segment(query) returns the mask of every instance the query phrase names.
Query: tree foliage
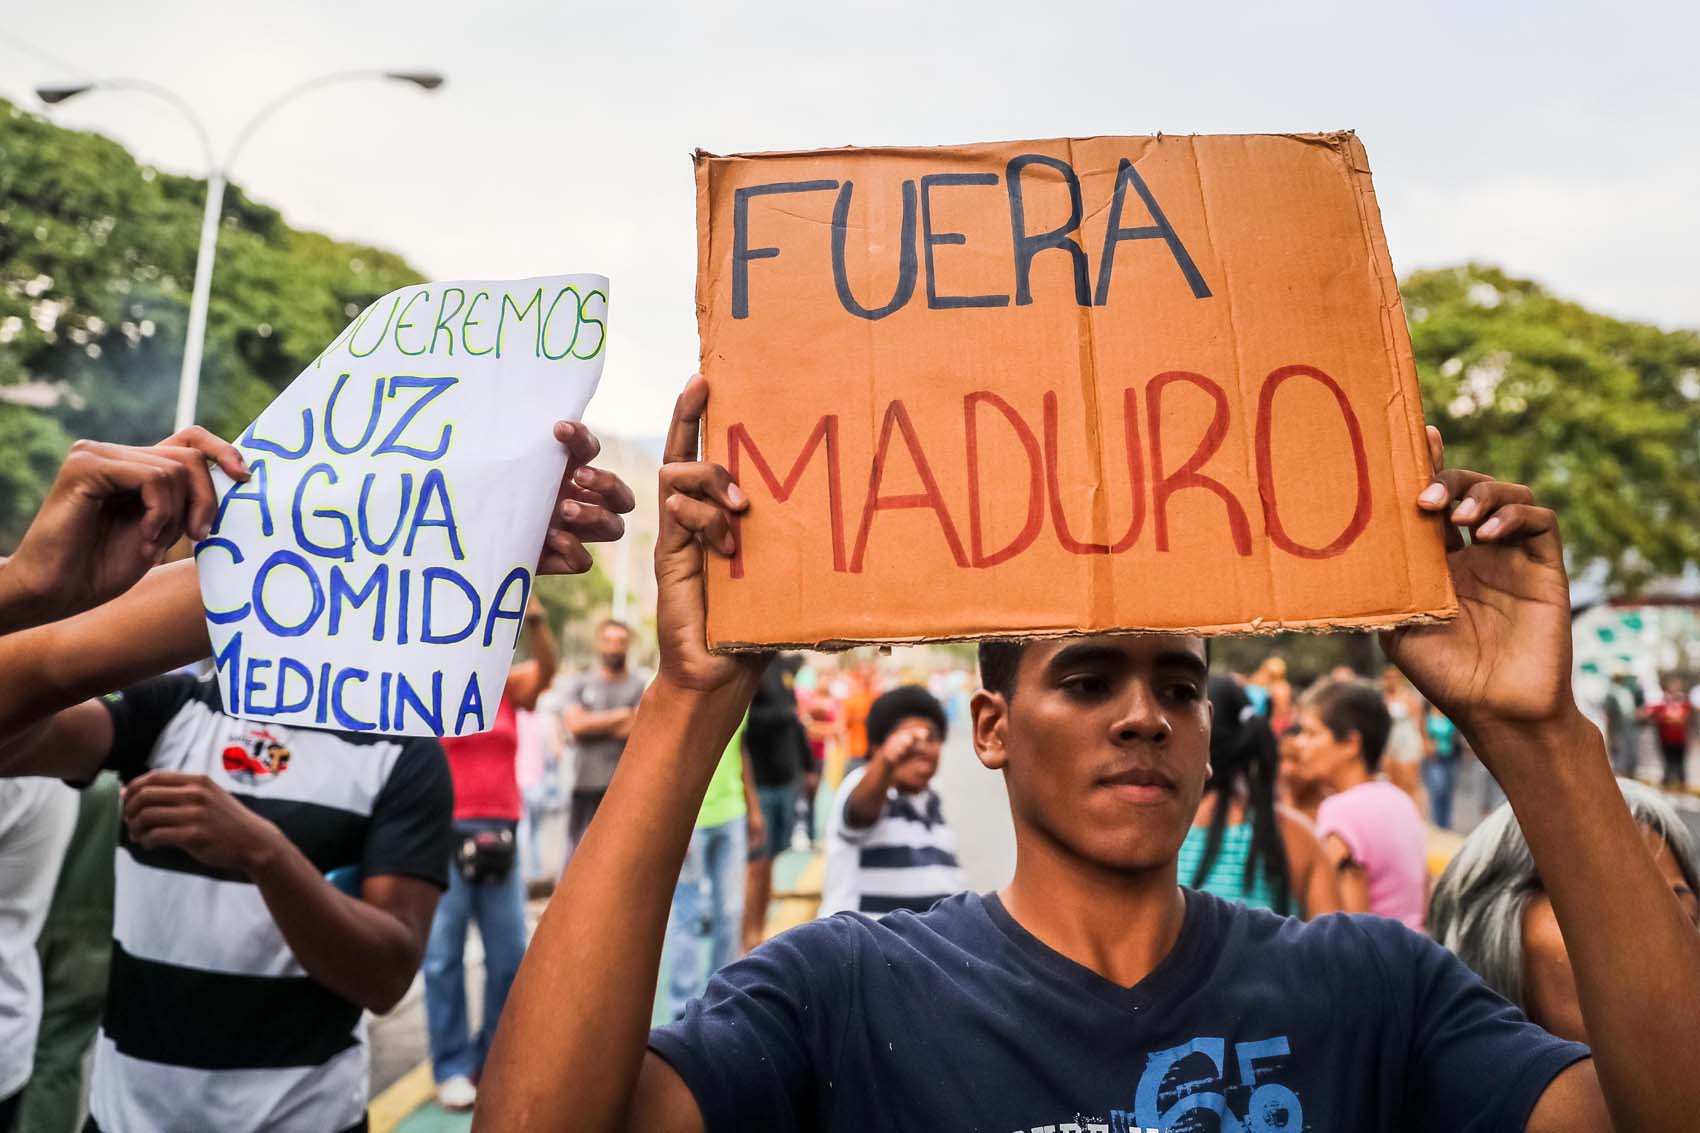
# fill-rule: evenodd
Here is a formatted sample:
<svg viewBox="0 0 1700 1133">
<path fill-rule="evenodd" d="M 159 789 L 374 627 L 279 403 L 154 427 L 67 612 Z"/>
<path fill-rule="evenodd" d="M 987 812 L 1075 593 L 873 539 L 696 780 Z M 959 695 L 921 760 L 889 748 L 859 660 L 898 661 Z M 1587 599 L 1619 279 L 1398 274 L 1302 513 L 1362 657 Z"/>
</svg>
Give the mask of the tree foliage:
<svg viewBox="0 0 1700 1133">
<path fill-rule="evenodd" d="M 1572 563 L 1580 567 L 1602 562 L 1623 590 L 1700 561 L 1700 335 L 1614 319 L 1552 295 L 1538 285 L 1483 265 L 1414 273 L 1403 287 L 1428 422 L 1439 426 L 1448 443 L 1448 462 L 1532 485 L 1540 501 L 1559 510 Z"/>
<path fill-rule="evenodd" d="M 67 130 L 0 99 L 0 398 L 27 383 L 52 420 L 31 434 L 37 444 L 54 437 L 50 425 L 68 434 L 124 443 L 150 443 L 170 432 L 204 202 L 205 182 L 143 167 L 119 144 L 96 134 Z M 277 211 L 251 201 L 234 185 L 225 196 L 210 303 L 198 418 L 215 431 L 234 437 L 368 302 L 422 276 L 395 254 L 291 228 Z M 0 536 L 35 508 L 28 478 L 13 479 L 12 453 L 0 467 Z"/>
</svg>

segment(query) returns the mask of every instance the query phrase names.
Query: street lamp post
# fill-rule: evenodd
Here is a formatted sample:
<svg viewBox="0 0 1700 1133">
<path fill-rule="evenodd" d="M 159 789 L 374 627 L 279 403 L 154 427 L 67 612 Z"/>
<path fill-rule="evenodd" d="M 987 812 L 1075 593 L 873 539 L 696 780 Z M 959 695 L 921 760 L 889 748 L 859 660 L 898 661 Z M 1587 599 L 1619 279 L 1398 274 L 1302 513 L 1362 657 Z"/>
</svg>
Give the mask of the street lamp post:
<svg viewBox="0 0 1700 1133">
<path fill-rule="evenodd" d="M 190 105 L 169 89 L 144 80 L 116 79 L 66 85 L 49 85 L 36 88 L 37 97 L 51 106 L 92 91 L 135 90 L 163 99 L 181 112 L 193 128 L 202 146 L 207 186 L 173 431 L 180 431 L 194 423 L 217 238 L 228 174 L 243 147 L 259 126 L 284 105 L 309 92 L 328 85 L 351 81 L 375 79 L 405 82 L 431 92 L 444 85 L 444 76 L 434 72 L 393 72 L 377 70 L 357 70 L 326 74 L 292 87 L 261 108 L 239 132 L 222 163 L 218 162 L 206 129 Z"/>
</svg>

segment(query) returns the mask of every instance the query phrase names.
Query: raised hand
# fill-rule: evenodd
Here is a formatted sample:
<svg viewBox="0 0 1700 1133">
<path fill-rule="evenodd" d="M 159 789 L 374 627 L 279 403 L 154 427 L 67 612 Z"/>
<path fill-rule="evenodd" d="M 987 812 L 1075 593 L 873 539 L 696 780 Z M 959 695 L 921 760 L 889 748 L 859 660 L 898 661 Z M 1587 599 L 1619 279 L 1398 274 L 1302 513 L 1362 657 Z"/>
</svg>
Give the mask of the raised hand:
<svg viewBox="0 0 1700 1133">
<path fill-rule="evenodd" d="M 1443 468 L 1443 449 L 1437 429 L 1427 430 L 1436 476 L 1417 501 L 1424 511 L 1448 515 L 1448 562 L 1460 607 L 1457 618 L 1447 623 L 1404 627 L 1381 635 L 1384 650 L 1423 695 L 1460 726 L 1526 725 L 1562 719 L 1577 711 L 1571 687 L 1571 605 L 1561 539 L 1555 513 L 1534 503 L 1531 489 L 1470 471 Z"/>
<path fill-rule="evenodd" d="M 0 571 L 0 628 L 15 629 L 63 618 L 104 603 L 131 588 L 181 537 L 204 538 L 217 514 L 217 498 L 207 465 L 211 460 L 234 479 L 247 480 L 249 471 L 236 447 L 194 425 L 153 446 L 139 447 L 84 441 L 75 443 L 17 550 Z"/>
<path fill-rule="evenodd" d="M 554 437 L 567 449 L 568 459 L 538 565 L 538 574 L 580 574 L 590 570 L 593 558 L 584 543 L 617 541 L 626 529 L 621 516 L 632 511 L 636 501 L 631 489 L 615 473 L 590 466 L 600 451 L 600 443 L 592 431 L 580 422 L 559 421 L 554 424 Z"/>
<path fill-rule="evenodd" d="M 731 517 L 748 509 L 748 500 L 723 466 L 698 460 L 700 424 L 710 391 L 702 376 L 694 375 L 676 402 L 660 474 L 660 526 L 655 551 L 658 603 L 659 675 L 686 689 L 709 691 L 758 675 L 768 659 L 767 654 L 712 654 L 707 647 L 705 585 L 707 552 L 730 557 L 737 548 L 737 535 Z"/>
</svg>

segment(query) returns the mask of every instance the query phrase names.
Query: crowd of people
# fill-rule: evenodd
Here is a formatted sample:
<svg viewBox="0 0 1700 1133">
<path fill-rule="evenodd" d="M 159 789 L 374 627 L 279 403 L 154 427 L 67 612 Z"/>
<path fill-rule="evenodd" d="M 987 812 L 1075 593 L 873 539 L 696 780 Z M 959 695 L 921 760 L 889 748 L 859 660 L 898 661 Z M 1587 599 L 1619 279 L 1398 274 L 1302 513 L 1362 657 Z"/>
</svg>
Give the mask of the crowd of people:
<svg viewBox="0 0 1700 1133">
<path fill-rule="evenodd" d="M 79 445 L 0 580 L 0 1130 L 62 1130 L 87 1129 L 365 1129 L 368 1100 L 367 1014 L 391 1010 L 421 971 L 438 1100 L 490 1129 L 1184 1129 L 1196 1110 L 1243 1129 L 1680 1129 L 1699 1111 L 1700 984 L 1700 850 L 1665 793 L 1620 777 L 1624 729 L 1651 729 L 1674 785 L 1695 729 L 1689 692 L 1674 679 L 1658 701 L 1610 705 L 1605 736 L 1583 717 L 1571 692 L 1568 585 L 1556 518 L 1519 486 L 1443 467 L 1413 505 L 1445 522 L 1461 618 L 1384 635 L 1390 667 L 1372 679 L 1339 670 L 1301 690 L 1276 655 L 1249 674 L 1211 674 L 1203 639 L 1178 633 L 981 642 L 975 679 L 949 664 L 918 681 L 862 659 L 715 655 L 705 647 L 702 576 L 708 556 L 732 552 L 748 498 L 696 450 L 707 385 L 695 378 L 679 401 L 662 469 L 655 671 L 637 668 L 631 627 L 606 620 L 584 671 L 565 674 L 543 609 L 532 605 L 490 732 L 442 741 L 280 726 L 231 715 L 201 663 L 209 651 L 192 561 L 160 564 L 178 538 L 204 536 L 213 515 L 208 462 L 243 480 L 240 452 L 197 428 L 148 449 Z M 1007 789 L 1017 848 L 1015 876 L 997 893 L 968 893 L 949 801 L 934 785 L 948 737 L 957 729 Z M 569 463 L 539 570 L 585 570 L 585 544 L 619 537 L 632 490 L 594 464 L 597 442 L 580 424 L 556 424 Z M 764 940 L 778 855 L 819 844 L 825 862 L 818 919 Z M 1430 829 L 1453 826 L 1459 765 L 1472 758 L 1492 773 L 1508 799 L 1471 831 L 1431 885 Z M 526 922 L 527 880 L 554 874 L 542 828 L 563 815 L 565 865 L 534 934 Z M 470 1018 L 465 947 L 474 923 L 483 948 L 482 1018 Z"/>
</svg>

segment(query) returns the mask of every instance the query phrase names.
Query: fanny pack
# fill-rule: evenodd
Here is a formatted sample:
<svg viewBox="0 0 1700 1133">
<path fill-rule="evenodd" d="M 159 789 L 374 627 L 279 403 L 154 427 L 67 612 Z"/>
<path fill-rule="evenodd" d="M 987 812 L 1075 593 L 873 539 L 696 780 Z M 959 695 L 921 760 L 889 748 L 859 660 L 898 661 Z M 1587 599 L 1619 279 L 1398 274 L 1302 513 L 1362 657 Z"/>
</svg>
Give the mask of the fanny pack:
<svg viewBox="0 0 1700 1133">
<path fill-rule="evenodd" d="M 463 880 L 469 884 L 494 884 L 505 880 L 514 867 L 517 854 L 517 846 L 513 830 L 509 828 L 491 829 L 486 828 L 472 829 L 457 826 L 455 830 L 456 840 L 454 864 Z"/>
</svg>

